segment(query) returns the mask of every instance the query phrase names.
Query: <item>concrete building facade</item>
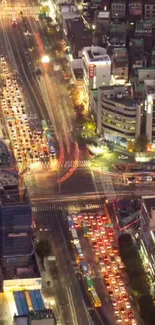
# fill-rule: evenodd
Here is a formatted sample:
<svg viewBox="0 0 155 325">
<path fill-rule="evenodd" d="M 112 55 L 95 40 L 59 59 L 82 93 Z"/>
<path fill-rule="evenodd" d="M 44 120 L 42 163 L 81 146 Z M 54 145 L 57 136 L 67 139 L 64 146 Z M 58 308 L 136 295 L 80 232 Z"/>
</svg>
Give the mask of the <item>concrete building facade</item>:
<svg viewBox="0 0 155 325">
<path fill-rule="evenodd" d="M 102 135 L 108 140 L 119 144 L 127 148 L 129 142 L 135 140 L 140 133 L 141 109 L 140 105 L 137 105 L 136 101 L 131 98 L 129 94 L 128 88 L 123 86 L 104 86 L 99 88 L 98 95 L 97 123 L 98 132 Z"/>
<path fill-rule="evenodd" d="M 82 60 L 83 58 L 84 76 L 84 80 L 85 88 L 89 90 L 90 89 L 96 89 L 101 86 L 104 85 L 108 85 L 110 84 L 111 76 L 111 60 L 109 56 L 107 54 L 105 49 L 100 47 L 90 46 L 92 47 L 86 47 L 83 49 Z"/>
</svg>

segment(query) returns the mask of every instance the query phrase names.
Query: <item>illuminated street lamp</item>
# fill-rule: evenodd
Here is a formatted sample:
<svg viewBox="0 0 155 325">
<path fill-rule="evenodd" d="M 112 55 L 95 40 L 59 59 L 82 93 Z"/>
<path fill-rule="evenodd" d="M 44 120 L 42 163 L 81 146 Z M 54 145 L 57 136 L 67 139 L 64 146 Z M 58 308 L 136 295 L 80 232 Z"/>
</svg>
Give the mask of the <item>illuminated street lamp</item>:
<svg viewBox="0 0 155 325">
<path fill-rule="evenodd" d="M 41 61 L 43 64 L 51 62 L 50 61 L 50 57 L 47 55 L 43 55 L 41 59 Z"/>
</svg>

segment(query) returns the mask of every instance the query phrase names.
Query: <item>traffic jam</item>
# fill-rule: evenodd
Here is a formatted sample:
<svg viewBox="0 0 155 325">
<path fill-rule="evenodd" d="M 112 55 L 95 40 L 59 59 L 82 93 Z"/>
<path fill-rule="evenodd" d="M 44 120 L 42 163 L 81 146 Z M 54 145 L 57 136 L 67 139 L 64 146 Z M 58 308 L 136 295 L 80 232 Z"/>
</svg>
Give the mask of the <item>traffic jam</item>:
<svg viewBox="0 0 155 325">
<path fill-rule="evenodd" d="M 18 83 L 17 78 L 15 74 L 9 72 L 8 65 L 3 56 L 0 56 L 0 64 L 2 72 L 5 78 L 5 82 L 1 96 L 1 107 L 7 130 L 14 154 L 16 160 L 20 171 L 26 168 L 38 168 L 46 162 L 50 160 L 51 153 L 50 152 L 50 148 L 45 132 L 42 128 L 31 128 L 29 118 L 25 106 L 21 90 Z"/>
<path fill-rule="evenodd" d="M 67 219 L 68 225 L 75 256 L 80 269 L 87 292 L 93 306 L 97 308 L 101 307 L 102 303 L 96 291 L 92 275 L 91 265 L 87 263 L 87 258 L 80 242 L 80 239 L 79 232 L 90 241 L 95 261 L 105 285 L 112 305 L 116 321 L 116 324 L 136 325 L 137 323 L 130 303 L 130 299 L 124 283 L 124 266 L 118 253 L 117 240 L 115 234 L 114 228 L 107 213 L 102 214 L 88 213 L 79 213 L 68 216 Z"/>
</svg>

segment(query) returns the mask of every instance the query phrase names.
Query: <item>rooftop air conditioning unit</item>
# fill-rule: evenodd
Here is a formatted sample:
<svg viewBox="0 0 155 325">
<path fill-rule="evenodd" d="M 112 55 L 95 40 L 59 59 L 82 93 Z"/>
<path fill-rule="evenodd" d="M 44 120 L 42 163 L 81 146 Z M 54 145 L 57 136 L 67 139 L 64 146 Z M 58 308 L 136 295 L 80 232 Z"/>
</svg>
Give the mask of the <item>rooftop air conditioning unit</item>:
<svg viewBox="0 0 155 325">
<path fill-rule="evenodd" d="M 119 93 L 115 96 L 119 99 L 123 98 L 123 94 L 121 93 Z"/>
</svg>

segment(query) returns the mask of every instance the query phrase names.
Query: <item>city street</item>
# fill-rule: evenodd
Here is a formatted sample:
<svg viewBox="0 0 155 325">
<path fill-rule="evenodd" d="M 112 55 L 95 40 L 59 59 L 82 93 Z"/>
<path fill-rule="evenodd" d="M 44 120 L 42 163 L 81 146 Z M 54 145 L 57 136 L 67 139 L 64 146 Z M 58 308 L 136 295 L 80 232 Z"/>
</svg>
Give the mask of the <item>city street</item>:
<svg viewBox="0 0 155 325">
<path fill-rule="evenodd" d="M 85 149 L 81 150 L 76 141 L 73 143 L 72 138 L 74 131 L 74 126 L 75 114 L 72 101 L 70 97 L 66 82 L 63 78 L 62 70 L 57 73 L 54 68 L 57 61 L 53 52 L 47 65 L 42 62 L 42 58 L 46 53 L 45 45 L 46 37 L 42 22 L 34 19 L 36 17 L 23 17 L 18 13 L 13 27 L 12 22 L 12 17 L 8 16 L 0 18 L 0 47 L 2 54 L 6 60 L 10 69 L 16 77 L 7 81 L 5 88 L 9 87 L 12 92 L 11 98 L 5 91 L 3 102 L 4 118 L 8 119 L 8 103 L 17 104 L 14 92 L 18 92 L 17 89 L 18 82 L 23 95 L 24 111 L 22 106 L 22 114 L 27 117 L 23 125 L 19 123 L 21 112 L 16 109 L 14 116 L 9 115 L 16 122 L 6 123 L 10 140 L 13 138 L 11 129 L 18 129 L 13 145 L 14 153 L 18 161 L 18 154 L 23 146 L 24 157 L 29 154 L 30 148 L 27 143 L 31 144 L 34 140 L 34 148 L 38 150 L 36 159 L 40 159 L 40 150 L 45 143 L 44 137 L 39 138 L 37 134 L 35 140 L 26 135 L 31 134 L 30 125 L 34 132 L 37 128 L 36 124 L 41 127 L 41 121 L 47 122 L 51 125 L 57 153 L 56 157 L 52 157 L 50 166 L 45 163 L 44 170 L 38 169 L 33 170 L 29 169 L 24 175 L 24 179 L 27 187 L 32 204 L 32 211 L 39 231 L 47 231 L 50 238 L 52 250 L 57 262 L 58 279 L 54 281 L 54 293 L 57 297 L 57 301 L 63 314 L 65 324 L 82 325 L 93 324 L 88 315 L 88 311 L 89 303 L 87 304 L 81 281 L 77 279 L 72 263 L 72 259 L 67 245 L 60 213 L 58 210 L 68 210 L 70 205 L 74 209 L 79 209 L 82 204 L 89 208 L 89 204 L 104 204 L 105 199 L 111 201 L 118 196 L 151 194 L 154 187 L 154 183 L 138 184 L 131 184 L 128 186 L 124 185 L 120 176 L 94 171 L 87 162 L 89 159 L 85 153 Z M 111 310 L 109 302 L 102 307 L 101 313 L 95 310 L 95 325 L 114 324 L 113 319 L 110 314 Z M 7 312 L 1 311 L 0 307 L 0 325 L 10 325 L 10 319 Z M 105 298 L 105 291 L 102 292 L 103 286 L 99 280 L 94 280 L 103 301 Z M 85 166 L 80 168 L 78 163 L 86 155 Z M 102 319 L 104 314 L 108 315 L 107 322 Z M 116 255 L 115 268 L 119 265 Z M 16 137 L 22 140 L 18 139 L 17 148 L 15 148 Z M 29 5 L 29 1 L 25 1 L 20 2 Z M 50 265 L 46 265 L 50 274 Z M 27 131 L 23 131 L 26 124 Z M 116 282 L 112 286 L 114 291 Z M 65 167 L 67 160 L 69 164 Z M 39 68 L 39 75 L 36 73 Z M 11 86 L 14 81 L 15 86 Z M 27 149 L 28 154 L 24 154 Z M 70 162 L 74 162 L 72 167 Z M 44 288 L 46 294 L 46 288 Z"/>
</svg>

